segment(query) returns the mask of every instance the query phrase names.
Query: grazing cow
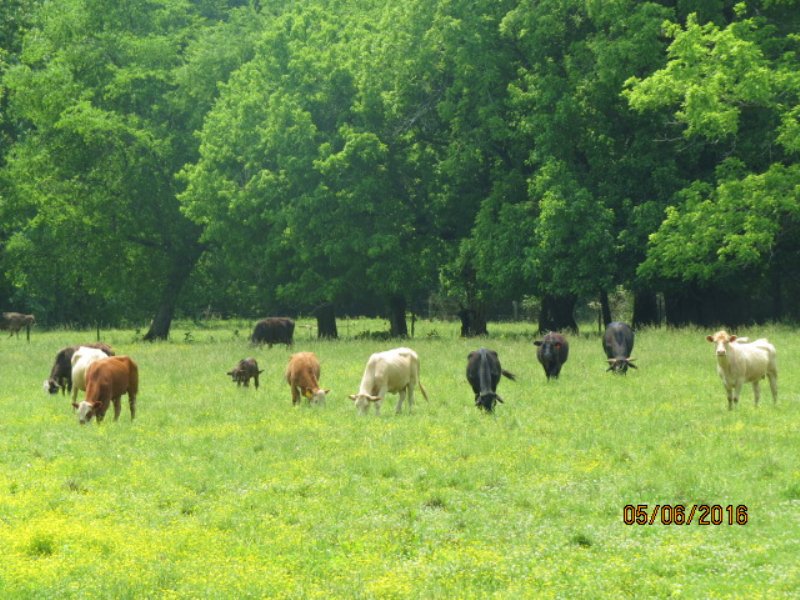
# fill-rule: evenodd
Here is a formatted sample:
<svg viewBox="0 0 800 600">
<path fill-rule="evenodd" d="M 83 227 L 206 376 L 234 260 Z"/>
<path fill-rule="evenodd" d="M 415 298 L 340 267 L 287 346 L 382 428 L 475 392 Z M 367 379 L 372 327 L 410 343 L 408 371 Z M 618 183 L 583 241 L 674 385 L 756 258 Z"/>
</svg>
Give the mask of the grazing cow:
<svg viewBox="0 0 800 600">
<path fill-rule="evenodd" d="M 563 365 L 567 360 L 569 351 L 569 346 L 565 337 L 561 333 L 550 332 L 544 336 L 543 340 L 537 340 L 533 342 L 537 347 L 537 358 L 544 370 L 548 381 L 552 378 L 558 378 L 561 369 Z"/>
<path fill-rule="evenodd" d="M 290 347 L 293 342 L 293 336 L 295 324 L 292 319 L 284 317 L 270 317 L 257 322 L 251 336 L 251 342 L 254 344 L 267 344 L 269 349 L 274 344 L 285 344 Z"/>
<path fill-rule="evenodd" d="M 78 391 L 86 391 L 86 375 L 88 368 L 92 363 L 101 359 L 107 358 L 107 354 L 101 349 L 81 346 L 74 352 L 71 360 L 72 364 L 72 402 L 76 402 Z"/>
<path fill-rule="evenodd" d="M 632 362 L 636 359 L 630 358 L 634 343 L 634 332 L 627 324 L 619 322 L 612 322 L 607 326 L 602 342 L 609 366 L 608 370 L 618 374 L 626 374 L 628 368 L 638 368 Z"/>
<path fill-rule="evenodd" d="M 72 358 L 74 354 L 80 346 L 76 345 L 63 348 L 57 353 L 49 378 L 45 380 L 43 385 L 45 390 L 51 394 L 56 394 L 60 389 L 63 394 L 72 390 Z M 96 343 L 92 344 L 84 344 L 83 347 L 96 348 L 102 350 L 107 356 L 112 356 L 115 354 L 109 345 L 102 343 Z"/>
<path fill-rule="evenodd" d="M 467 379 L 475 394 L 475 405 L 479 408 L 491 413 L 498 402 L 503 402 L 502 398 L 495 392 L 502 375 L 515 382 L 515 376 L 511 373 L 502 369 L 496 352 L 485 348 L 481 348 L 468 354 L 468 361 L 466 373 Z"/>
<path fill-rule="evenodd" d="M 237 387 L 243 384 L 247 388 L 249 385 L 249 381 L 252 377 L 254 380 L 254 386 L 257 390 L 259 386 L 259 374 L 263 372 L 263 370 L 259 370 L 257 362 L 254 358 L 249 358 L 245 359 L 241 359 L 231 371 L 226 373 L 231 376 L 232 380 L 237 383 Z"/>
<path fill-rule="evenodd" d="M 714 343 L 716 347 L 717 371 L 726 390 L 729 410 L 733 409 L 734 405 L 738 403 L 742 386 L 746 382 L 752 383 L 754 395 L 755 404 L 757 407 L 760 397 L 760 380 L 767 377 L 769 380 L 773 401 L 777 403 L 777 377 L 776 348 L 764 338 L 749 342 L 744 338 L 739 338 L 735 335 L 730 335 L 724 330 L 706 337 L 707 341 Z"/>
<path fill-rule="evenodd" d="M 400 394 L 395 411 L 399 414 L 407 392 L 409 412 L 413 406 L 414 396 L 414 389 L 417 384 L 424 397 L 428 399 L 427 395 L 419 379 L 419 372 L 420 368 L 418 355 L 411 349 L 401 347 L 371 355 L 367 362 L 358 393 L 350 396 L 361 414 L 367 414 L 370 404 L 375 406 L 376 415 L 379 415 L 382 402 L 387 392 Z"/>
<path fill-rule="evenodd" d="M 18 339 L 20 329 L 24 326 L 26 329 L 26 334 L 28 341 L 30 338 L 30 330 L 31 326 L 35 325 L 35 317 L 31 314 L 24 314 L 16 312 L 3 312 L 0 321 L 0 330 L 8 330 L 10 333 L 9 337 L 13 336 L 15 333 Z"/>
<path fill-rule="evenodd" d="M 306 397 L 311 404 L 324 404 L 326 396 L 331 390 L 319 388 L 319 380 L 321 371 L 319 361 L 313 352 L 301 352 L 292 355 L 285 371 L 285 378 L 291 389 L 293 406 L 301 402 L 301 396 Z"/>
<path fill-rule="evenodd" d="M 138 389 L 138 368 L 135 362 L 127 356 L 114 356 L 93 362 L 89 367 L 86 374 L 86 398 L 79 404 L 73 403 L 73 407 L 77 409 L 78 419 L 82 425 L 91 421 L 94 416 L 98 423 L 102 421 L 111 401 L 114 405 L 114 421 L 118 420 L 121 409 L 121 396 L 127 393 L 132 421 L 135 417 L 135 406 Z"/>
</svg>

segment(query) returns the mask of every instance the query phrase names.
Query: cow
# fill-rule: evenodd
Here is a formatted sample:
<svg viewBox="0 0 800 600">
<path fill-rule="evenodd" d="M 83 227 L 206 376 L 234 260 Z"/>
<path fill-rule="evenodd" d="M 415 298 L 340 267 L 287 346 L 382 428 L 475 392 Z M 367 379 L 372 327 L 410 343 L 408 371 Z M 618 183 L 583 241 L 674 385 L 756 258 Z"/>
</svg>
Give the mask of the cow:
<svg viewBox="0 0 800 600">
<path fill-rule="evenodd" d="M 118 420 L 121 410 L 121 396 L 127 393 L 132 421 L 135 417 L 135 407 L 138 390 L 138 368 L 135 362 L 127 356 L 112 356 L 93 362 L 89 367 L 86 373 L 86 398 L 79 404 L 73 402 L 73 407 L 77 409 L 78 420 L 81 425 L 88 423 L 94 416 L 99 424 L 102 421 L 111 401 L 114 406 L 114 421 Z"/>
<path fill-rule="evenodd" d="M 606 355 L 609 366 L 607 370 L 619 374 L 627 374 L 627 368 L 638 368 L 632 363 L 635 359 L 630 357 L 634 344 L 634 332 L 627 324 L 619 322 L 611 322 L 608 325 L 603 336 L 602 344 Z"/>
<path fill-rule="evenodd" d="M 563 364 L 567 361 L 569 351 L 569 345 L 566 339 L 561 333 L 549 332 L 540 340 L 534 341 L 534 345 L 538 347 L 536 355 L 544 370 L 548 382 L 551 378 L 558 379 Z"/>
<path fill-rule="evenodd" d="M 293 342 L 293 336 L 295 325 L 294 321 L 290 318 L 284 317 L 271 317 L 260 320 L 256 324 L 250 339 L 253 344 L 267 344 L 269 349 L 274 344 L 285 344 L 290 347 Z"/>
<path fill-rule="evenodd" d="M 500 362 L 496 352 L 485 348 L 480 348 L 468 354 L 468 362 L 466 372 L 467 379 L 475 394 L 475 404 L 478 408 L 490 413 L 494 411 L 497 402 L 503 402 L 502 398 L 495 392 L 502 375 L 513 381 L 517 380 L 513 374 L 501 368 Z"/>
<path fill-rule="evenodd" d="M 257 390 L 259 386 L 259 375 L 264 370 L 259 370 L 257 361 L 253 358 L 241 359 L 234 368 L 225 374 L 231 376 L 232 380 L 237 383 L 237 387 L 243 384 L 245 387 L 249 387 L 249 379 L 254 378 L 254 386 Z"/>
<path fill-rule="evenodd" d="M 75 345 L 63 348 L 58 351 L 49 377 L 43 384 L 44 390 L 50 394 L 56 394 L 60 388 L 62 395 L 72 391 L 72 358 L 74 354 L 80 346 Z M 111 347 L 104 343 L 99 342 L 91 344 L 83 344 L 84 347 L 95 348 L 102 350 L 107 356 L 113 356 L 114 352 Z"/>
<path fill-rule="evenodd" d="M 320 388 L 319 381 L 321 370 L 319 361 L 313 352 L 300 352 L 292 355 L 285 371 L 285 378 L 291 389 L 293 406 L 299 404 L 302 396 L 306 397 L 311 404 L 324 404 L 326 396 L 331 390 Z"/>
<path fill-rule="evenodd" d="M 427 401 L 428 397 L 419 379 L 419 372 L 420 368 L 418 355 L 412 349 L 401 347 L 373 354 L 369 358 L 360 385 L 359 392 L 349 396 L 361 414 L 367 414 L 370 405 L 374 405 L 376 415 L 380 415 L 380 408 L 386 393 L 399 393 L 399 398 L 396 407 L 396 414 L 401 413 L 402 403 L 408 393 L 409 412 L 413 406 L 414 396 L 414 389 L 417 385 Z"/>
<path fill-rule="evenodd" d="M 760 380 L 768 377 L 770 385 L 773 401 L 777 403 L 777 379 L 776 348 L 764 338 L 750 342 L 745 338 L 740 338 L 735 335 L 730 335 L 722 329 L 713 335 L 706 336 L 706 340 L 716 345 L 717 371 L 726 390 L 729 411 L 738 403 L 743 383 L 752 383 L 755 405 L 758 406 L 760 395 Z"/>
<path fill-rule="evenodd" d="M 86 390 L 86 374 L 89 367 L 92 363 L 101 359 L 107 358 L 107 354 L 101 349 L 81 346 L 74 352 L 71 360 L 72 366 L 72 402 L 75 403 L 78 392 Z"/>
<path fill-rule="evenodd" d="M 0 321 L 0 330 L 6 330 L 10 332 L 9 337 L 13 336 L 15 333 L 17 338 L 19 337 L 19 332 L 22 327 L 26 327 L 26 335 L 29 342 L 30 338 L 30 329 L 35 323 L 35 317 L 31 314 L 24 314 L 16 312 L 3 312 Z"/>
</svg>

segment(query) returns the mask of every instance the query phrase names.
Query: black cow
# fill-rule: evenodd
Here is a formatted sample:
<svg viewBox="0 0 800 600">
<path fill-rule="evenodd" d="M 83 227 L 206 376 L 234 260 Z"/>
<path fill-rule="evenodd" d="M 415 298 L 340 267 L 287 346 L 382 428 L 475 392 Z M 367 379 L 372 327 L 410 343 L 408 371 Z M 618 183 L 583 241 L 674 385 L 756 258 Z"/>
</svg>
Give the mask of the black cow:
<svg viewBox="0 0 800 600">
<path fill-rule="evenodd" d="M 273 344 L 285 344 L 290 347 L 293 342 L 293 336 L 295 324 L 292 319 L 284 317 L 270 317 L 257 322 L 251 336 L 251 342 L 254 344 L 267 344 L 270 349 Z"/>
<path fill-rule="evenodd" d="M 492 413 L 497 402 L 503 402 L 502 398 L 496 393 L 497 386 L 502 375 L 515 382 L 515 376 L 511 373 L 502 369 L 496 352 L 485 348 L 481 348 L 468 354 L 468 362 L 466 376 L 475 394 L 475 403 L 478 408 Z"/>
<path fill-rule="evenodd" d="M 544 370 L 548 381 L 552 378 L 558 378 L 561 369 L 563 365 L 567 360 L 569 352 L 569 346 L 565 337 L 559 333 L 550 332 L 544 336 L 543 340 L 538 340 L 534 341 L 534 345 L 538 346 L 537 353 L 537 358 Z"/>
<path fill-rule="evenodd" d="M 626 374 L 628 367 L 637 368 L 632 362 L 636 359 L 630 358 L 634 344 L 634 332 L 627 324 L 619 322 L 612 322 L 607 327 L 603 337 L 603 348 L 607 357 L 609 365 L 608 371 L 612 371 L 616 373 Z"/>
<path fill-rule="evenodd" d="M 71 361 L 74 354 L 81 345 L 67 346 L 58 351 L 49 377 L 44 383 L 44 389 L 51 394 L 55 394 L 60 390 L 64 394 L 72 390 L 72 368 Z M 115 356 L 111 347 L 104 343 L 99 342 L 91 344 L 83 344 L 83 346 L 95 348 L 99 349 L 109 356 Z"/>
</svg>

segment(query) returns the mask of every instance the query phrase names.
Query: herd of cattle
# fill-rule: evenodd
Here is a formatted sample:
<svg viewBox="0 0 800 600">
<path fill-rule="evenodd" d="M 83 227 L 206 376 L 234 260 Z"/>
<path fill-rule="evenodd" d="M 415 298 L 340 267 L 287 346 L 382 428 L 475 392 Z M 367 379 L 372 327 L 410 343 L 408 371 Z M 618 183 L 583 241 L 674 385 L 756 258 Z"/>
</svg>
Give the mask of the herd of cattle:
<svg viewBox="0 0 800 600">
<path fill-rule="evenodd" d="M 64 348 L 58 351 L 49 377 L 44 383 L 45 390 L 52 394 L 70 392 L 80 424 L 88 423 L 93 417 L 100 423 L 113 402 L 115 421 L 120 417 L 122 395 L 128 394 L 131 418 L 135 418 L 135 406 L 138 389 L 138 366 L 129 356 L 117 356 L 107 344 L 96 343 Z M 752 383 L 756 405 L 760 398 L 760 381 L 765 378 L 769 380 L 773 401 L 777 402 L 777 372 L 775 347 L 764 338 L 753 341 L 720 331 L 706 338 L 715 345 L 718 373 L 725 389 L 730 410 L 738 403 L 742 385 Z M 357 393 L 349 396 L 360 413 L 366 414 L 372 405 L 378 415 L 386 393 L 399 394 L 395 412 L 400 412 L 407 397 L 409 409 L 413 406 L 416 386 L 428 398 L 420 380 L 420 363 L 418 355 L 409 348 L 401 347 L 369 356 Z M 496 389 L 502 376 L 515 381 L 514 374 L 502 368 L 497 352 L 481 347 L 467 356 L 466 377 L 475 395 L 475 406 L 492 413 L 497 403 L 503 401 Z M 311 352 L 300 352 L 292 355 L 285 371 L 285 380 L 290 386 L 293 405 L 299 404 L 304 396 L 311 404 L 322 404 L 330 390 L 320 387 L 321 368 L 318 358 Z M 608 371 L 625 375 L 629 368 L 637 368 L 631 355 L 634 344 L 634 332 L 626 323 L 612 322 L 607 327 L 602 339 L 602 345 L 607 358 Z M 563 334 L 551 332 L 535 342 L 537 357 L 548 380 L 558 377 L 569 355 L 569 343 Z M 250 339 L 253 344 L 284 344 L 292 346 L 295 323 L 290 318 L 274 317 L 261 320 L 255 326 Z M 257 390 L 261 371 L 254 357 L 240 360 L 227 374 L 238 385 L 248 386 L 251 378 Z M 22 326 L 28 329 L 36 322 L 33 315 L 2 313 L 0 328 L 17 335 Z M 77 391 L 85 391 L 84 401 L 77 403 Z"/>
</svg>

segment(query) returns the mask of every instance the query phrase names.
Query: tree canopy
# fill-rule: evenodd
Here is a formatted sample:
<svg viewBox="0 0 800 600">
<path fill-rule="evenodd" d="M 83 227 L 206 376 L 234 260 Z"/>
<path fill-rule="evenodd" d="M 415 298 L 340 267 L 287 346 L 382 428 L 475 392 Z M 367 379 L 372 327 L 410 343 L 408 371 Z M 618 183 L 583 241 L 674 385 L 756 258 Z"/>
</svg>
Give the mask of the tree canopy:
<svg viewBox="0 0 800 600">
<path fill-rule="evenodd" d="M 244 315 L 350 312 L 387 315 L 394 334 L 405 334 L 405 311 L 424 306 L 433 294 L 457 303 L 467 332 L 485 332 L 485 316 L 527 296 L 540 299 L 542 329 L 573 327 L 576 302 L 599 299 L 609 319 L 608 294 L 619 285 L 634 291 L 634 321 L 654 322 L 654 298 L 663 293 L 670 323 L 798 318 L 798 310 L 786 300 L 799 291 L 800 153 L 800 1 L 708 2 L 413 0 L 395 6 L 369 0 L 302 0 L 297 2 L 56 0 L 52 2 L 6 2 L 0 15 L 0 304 L 35 312 L 42 323 L 142 323 L 150 320 L 149 339 L 166 338 L 173 315 L 205 311 Z M 729 312 L 713 310 L 721 293 L 738 298 Z M 744 278 L 759 284 L 762 302 L 738 283 Z"/>
</svg>

